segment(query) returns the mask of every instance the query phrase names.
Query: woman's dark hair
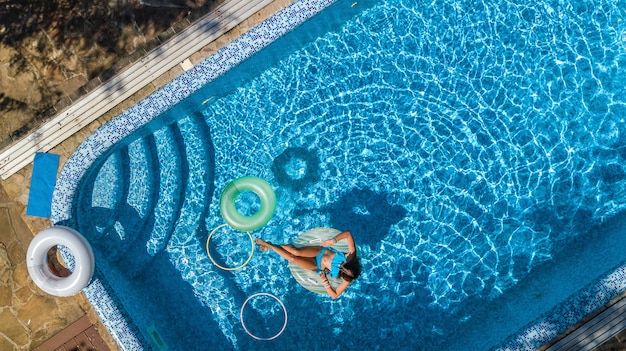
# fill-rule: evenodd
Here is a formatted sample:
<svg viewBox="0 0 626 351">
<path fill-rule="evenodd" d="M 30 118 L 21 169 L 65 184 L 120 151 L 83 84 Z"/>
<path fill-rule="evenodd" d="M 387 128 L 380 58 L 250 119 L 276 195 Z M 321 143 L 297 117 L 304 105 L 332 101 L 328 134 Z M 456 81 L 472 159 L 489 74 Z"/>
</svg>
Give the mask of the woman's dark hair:
<svg viewBox="0 0 626 351">
<path fill-rule="evenodd" d="M 340 270 L 339 277 L 349 282 L 351 282 L 360 276 L 362 269 L 361 265 L 356 255 L 350 255 L 345 263 L 342 264 Z"/>
</svg>

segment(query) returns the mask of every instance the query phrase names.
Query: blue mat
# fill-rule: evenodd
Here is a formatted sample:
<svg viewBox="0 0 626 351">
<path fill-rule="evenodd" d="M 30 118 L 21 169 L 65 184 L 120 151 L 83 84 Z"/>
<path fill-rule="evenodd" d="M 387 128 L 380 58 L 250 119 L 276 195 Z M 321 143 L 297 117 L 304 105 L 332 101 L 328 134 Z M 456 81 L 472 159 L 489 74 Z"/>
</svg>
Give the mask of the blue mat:
<svg viewBox="0 0 626 351">
<path fill-rule="evenodd" d="M 60 156 L 58 155 L 39 152 L 35 154 L 34 163 L 31 180 L 31 184 L 26 214 L 31 216 L 35 216 L 49 218 L 51 215 L 51 206 L 54 188 L 56 183 L 56 179 Z"/>
</svg>

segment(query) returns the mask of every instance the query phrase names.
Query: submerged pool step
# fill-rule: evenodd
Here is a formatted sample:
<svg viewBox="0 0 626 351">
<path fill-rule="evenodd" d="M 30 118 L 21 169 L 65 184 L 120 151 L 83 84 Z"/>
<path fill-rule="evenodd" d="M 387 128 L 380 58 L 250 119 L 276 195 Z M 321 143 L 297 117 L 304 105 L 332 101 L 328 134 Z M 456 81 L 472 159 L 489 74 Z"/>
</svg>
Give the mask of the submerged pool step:
<svg viewBox="0 0 626 351">
<path fill-rule="evenodd" d="M 137 211 L 140 216 L 144 217 L 148 206 L 150 187 L 148 173 L 150 167 L 146 167 L 148 158 L 145 148 L 146 146 L 142 138 L 128 145 L 127 151 L 129 156 L 127 158 L 129 163 L 128 168 L 129 169 L 128 180 L 129 185 L 126 195 L 126 202 Z"/>
<path fill-rule="evenodd" d="M 152 215 L 152 210 L 154 206 L 154 194 L 158 188 L 158 162 L 155 162 L 154 137 L 150 136 L 145 138 L 139 139 L 128 145 L 129 179 L 129 184 L 128 191 L 126 195 L 126 201 L 128 205 L 135 209 L 141 218 L 145 218 Z"/>
<path fill-rule="evenodd" d="M 125 221 L 124 226 L 129 234 L 141 240 L 146 240 L 146 234 L 153 228 L 154 218 L 154 211 L 159 193 L 160 177 L 155 138 L 152 134 L 131 143 L 127 148 L 128 155 L 126 158 L 128 163 L 127 170 L 127 180 L 128 184 L 125 196 L 125 203 L 120 214 L 121 218 L 130 217 L 134 218 L 130 221 Z M 142 245 L 146 245 L 143 241 Z"/>
<path fill-rule="evenodd" d="M 207 256 L 194 254 L 188 255 L 186 251 L 200 249 L 203 253 L 210 228 L 206 228 L 205 220 L 212 213 L 210 205 L 215 191 L 215 153 L 210 130 L 202 113 L 197 113 L 179 120 L 178 125 L 184 137 L 185 149 L 189 167 L 186 192 L 183 206 L 174 231 L 168 246 L 168 254 L 183 277 L 193 286 L 198 295 L 210 290 L 215 292 L 216 300 L 205 304 L 213 311 L 211 315 L 218 324 L 223 335 L 232 340 L 236 339 L 232 321 L 237 318 L 235 314 L 241 305 L 241 300 L 237 303 L 237 297 L 243 295 L 232 282 L 229 274 L 227 279 L 220 274 L 211 275 L 211 279 L 200 278 L 195 274 L 196 270 L 194 264 L 203 262 L 220 271 L 208 262 Z M 227 290 L 229 294 L 221 294 Z"/>
<path fill-rule="evenodd" d="M 154 212 L 154 223 L 148 244 L 148 251 L 152 256 L 164 249 L 171 236 L 180 213 L 185 193 L 188 174 L 188 167 L 184 149 L 184 141 L 180 132 L 176 124 L 172 124 L 154 133 L 159 176 L 159 184 L 154 186 L 158 188 L 158 199 L 155 205 Z"/>
<path fill-rule="evenodd" d="M 129 168 L 128 151 L 127 147 L 124 147 L 111 157 L 117 156 L 120 182 L 117 190 L 119 195 L 117 203 L 111 207 L 112 211 L 110 217 L 112 221 L 112 225 L 105 230 L 105 235 L 112 233 L 117 233 L 118 236 L 124 240 L 126 240 L 126 231 L 132 232 L 131 228 L 123 225 L 126 223 L 134 223 L 136 222 L 135 218 L 128 220 L 126 197 L 129 187 L 130 172 Z M 120 216 L 126 216 L 123 218 Z"/>
<path fill-rule="evenodd" d="M 187 180 L 187 184 L 182 206 L 172 238 L 172 245 L 177 245 L 177 242 L 186 243 L 188 240 L 188 236 L 198 229 L 208 209 L 213 188 L 214 170 L 214 157 L 212 153 L 211 139 L 208 127 L 201 116 L 190 116 L 182 119 L 178 122 L 178 126 L 184 138 L 185 156 L 189 170 L 185 176 Z"/>
<path fill-rule="evenodd" d="M 79 195 L 79 203 L 85 204 L 85 206 L 78 207 L 76 215 L 80 218 L 79 223 L 85 224 L 99 233 L 97 237 L 106 236 L 114 230 L 118 209 L 125 200 L 124 188 L 126 187 L 127 179 L 122 165 L 124 161 L 122 155 L 118 152 L 112 154 L 88 175 L 89 179 L 85 181 L 86 186 Z M 83 232 L 87 232 L 90 230 L 82 227 L 78 228 Z"/>
</svg>

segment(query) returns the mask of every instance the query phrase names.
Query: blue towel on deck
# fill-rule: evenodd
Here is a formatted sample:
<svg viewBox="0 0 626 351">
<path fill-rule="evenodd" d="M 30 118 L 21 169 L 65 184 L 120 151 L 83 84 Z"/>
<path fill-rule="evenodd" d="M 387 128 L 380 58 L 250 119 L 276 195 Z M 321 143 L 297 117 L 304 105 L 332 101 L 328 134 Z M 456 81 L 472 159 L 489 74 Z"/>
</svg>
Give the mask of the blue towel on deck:
<svg viewBox="0 0 626 351">
<path fill-rule="evenodd" d="M 35 216 L 49 218 L 51 215 L 51 206 L 54 188 L 56 183 L 56 179 L 60 155 L 37 152 L 35 155 L 31 179 L 31 184 L 26 214 L 31 216 Z"/>
</svg>

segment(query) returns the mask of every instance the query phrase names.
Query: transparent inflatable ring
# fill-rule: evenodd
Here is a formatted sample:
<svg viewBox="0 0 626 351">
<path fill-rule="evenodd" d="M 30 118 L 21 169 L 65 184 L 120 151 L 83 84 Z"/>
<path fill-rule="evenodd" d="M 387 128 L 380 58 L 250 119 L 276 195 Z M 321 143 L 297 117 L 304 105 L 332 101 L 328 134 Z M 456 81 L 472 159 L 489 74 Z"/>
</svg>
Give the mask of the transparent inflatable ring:
<svg viewBox="0 0 626 351">
<path fill-rule="evenodd" d="M 254 176 L 246 176 L 235 179 L 224 188 L 220 198 L 220 212 L 226 223 L 236 229 L 243 231 L 254 231 L 264 226 L 273 217 L 276 206 L 276 198 L 273 188 L 264 180 Z M 256 194 L 259 198 L 261 202 L 260 209 L 252 215 L 248 216 L 242 214 L 236 209 L 235 200 L 239 195 L 246 191 L 250 191 Z"/>
<path fill-rule="evenodd" d="M 287 326 L 288 318 L 287 311 L 283 303 L 279 298 L 272 294 L 268 293 L 256 293 L 247 298 L 243 304 L 241 309 L 240 316 L 241 323 L 246 333 L 253 338 L 257 340 L 266 341 L 272 340 L 278 337 L 283 333 Z M 276 300 L 281 306 L 283 310 L 284 314 L 284 323 L 280 331 L 272 337 L 266 338 L 259 337 L 251 333 L 247 328 L 244 322 L 243 313 L 244 309 L 248 302 L 253 298 L 257 297 L 260 296 L 268 296 Z"/>
<path fill-rule="evenodd" d="M 223 270 L 231 271 L 240 269 L 247 265 L 250 261 L 253 256 L 254 252 L 254 246 L 255 248 L 254 240 L 250 232 L 246 232 L 250 238 L 251 244 L 251 250 L 249 255 L 245 262 L 238 266 L 234 267 L 226 267 L 219 264 L 215 261 L 211 255 L 209 247 L 211 239 L 214 233 L 219 229 L 227 225 L 228 224 L 221 224 L 214 229 L 210 234 L 207 239 L 206 246 L 206 251 L 208 256 L 214 265 Z"/>
<path fill-rule="evenodd" d="M 95 258 L 91 247 L 88 241 L 78 232 L 71 228 L 63 226 L 53 226 L 43 230 L 33 238 L 28 247 L 26 258 L 28 272 L 35 284 L 45 292 L 52 295 L 65 297 L 75 295 L 88 285 L 92 278 L 95 268 Z M 62 245 L 66 247 L 74 257 L 75 266 L 73 271 L 69 276 L 65 277 L 58 276 L 49 269 L 48 255 L 49 249 L 58 245 Z"/>
</svg>

